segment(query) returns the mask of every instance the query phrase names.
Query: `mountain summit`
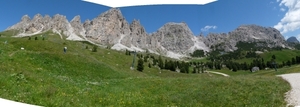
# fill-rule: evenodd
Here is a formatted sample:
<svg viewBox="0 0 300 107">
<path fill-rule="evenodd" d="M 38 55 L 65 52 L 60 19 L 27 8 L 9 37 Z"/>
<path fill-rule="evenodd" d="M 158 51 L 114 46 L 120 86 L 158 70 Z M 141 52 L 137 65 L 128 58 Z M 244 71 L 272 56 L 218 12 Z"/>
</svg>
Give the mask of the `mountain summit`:
<svg viewBox="0 0 300 107">
<path fill-rule="evenodd" d="M 287 42 L 292 43 L 299 43 L 299 42 L 296 37 L 292 36 L 293 37 L 289 37 L 287 40 Z"/>
</svg>

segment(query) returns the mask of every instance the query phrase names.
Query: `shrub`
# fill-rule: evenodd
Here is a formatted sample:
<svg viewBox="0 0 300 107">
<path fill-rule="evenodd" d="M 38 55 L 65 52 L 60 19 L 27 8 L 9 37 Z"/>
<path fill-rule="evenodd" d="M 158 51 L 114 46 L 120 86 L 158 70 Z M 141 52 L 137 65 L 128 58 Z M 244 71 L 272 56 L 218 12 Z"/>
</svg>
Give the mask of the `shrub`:
<svg viewBox="0 0 300 107">
<path fill-rule="evenodd" d="M 97 52 L 97 46 L 94 45 L 92 49 L 92 52 Z"/>
</svg>

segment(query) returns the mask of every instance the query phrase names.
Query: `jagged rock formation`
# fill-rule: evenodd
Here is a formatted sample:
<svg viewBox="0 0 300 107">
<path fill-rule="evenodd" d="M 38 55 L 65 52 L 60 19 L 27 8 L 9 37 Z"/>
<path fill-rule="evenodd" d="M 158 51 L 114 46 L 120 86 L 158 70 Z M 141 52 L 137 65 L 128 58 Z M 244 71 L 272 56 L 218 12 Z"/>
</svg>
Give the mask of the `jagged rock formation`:
<svg viewBox="0 0 300 107">
<path fill-rule="evenodd" d="M 85 32 L 86 32 L 84 28 L 82 23 L 81 22 L 80 16 L 78 15 L 74 17 L 70 22 L 70 23 L 74 30 L 74 33 L 80 35 L 81 37 L 85 36 Z"/>
<path fill-rule="evenodd" d="M 267 42 L 265 43 L 269 45 L 266 47 L 288 47 L 288 45 L 285 40 L 284 38 L 278 30 L 274 28 L 268 27 L 264 27 L 256 25 L 242 25 L 235 29 L 235 30 L 228 33 L 216 34 L 212 33 L 208 34 L 208 35 L 205 42 L 208 47 L 213 48 L 213 46 L 219 45 L 218 49 L 223 49 L 226 51 L 232 51 L 237 49 L 237 47 L 235 47 L 237 42 Z"/>
<path fill-rule="evenodd" d="M 159 29 L 159 30 L 151 35 L 151 36 L 155 36 L 157 39 L 159 44 L 166 50 L 172 51 L 172 52 L 181 54 L 185 54 L 187 50 L 188 49 L 194 45 L 194 43 L 192 40 L 194 36 L 194 35 L 188 27 L 186 23 L 168 23 L 164 25 Z"/>
<path fill-rule="evenodd" d="M 15 29 L 19 31 L 15 36 L 17 37 L 30 36 L 41 33 L 51 30 L 56 33 L 60 35 L 62 38 L 62 34 L 66 36 L 68 40 L 84 40 L 77 35 L 81 34 L 77 32 L 79 31 L 74 31 L 73 27 L 71 25 L 66 18 L 67 17 L 59 14 L 54 15 L 52 18 L 48 15 L 44 15 L 46 16 L 44 18 L 41 14 L 37 14 L 33 17 L 32 21 L 28 15 L 25 15 L 22 17 L 20 22 L 6 29 L 7 30 Z"/>
<path fill-rule="evenodd" d="M 152 46 L 149 46 L 149 41 L 147 43 L 147 39 L 149 39 L 149 37 L 146 31 L 142 25 L 141 25 L 139 20 L 133 20 L 131 24 L 129 26 L 130 33 L 129 35 L 124 37 L 123 39 L 122 37 L 121 44 L 123 44 L 128 47 L 136 46 L 137 47 L 143 49 L 147 49 L 149 47 L 149 48 Z"/>
<path fill-rule="evenodd" d="M 293 37 L 289 37 L 287 40 L 287 42 L 292 43 L 299 43 L 299 42 L 296 37 L 292 36 Z"/>
<path fill-rule="evenodd" d="M 98 43 L 104 45 L 112 45 L 116 44 L 123 34 L 124 35 L 129 35 L 130 33 L 130 31 L 128 23 L 123 16 L 118 8 L 113 8 L 101 14 L 96 18 L 91 21 L 87 21 L 84 23 L 85 27 L 86 33 L 87 38 L 91 40 L 96 43 Z"/>
<path fill-rule="evenodd" d="M 251 42 L 264 41 L 268 43 L 269 47 L 279 46 L 283 47 L 287 46 L 283 36 L 281 35 L 279 31 L 273 28 L 268 28 L 255 25 L 243 25 L 231 32 L 227 33 L 211 33 L 206 36 L 201 35 L 196 37 L 185 22 L 177 23 L 171 22 L 164 25 L 155 32 L 151 33 L 147 33 L 145 28 L 142 25 L 139 20 L 133 20 L 129 25 L 119 8 L 113 8 L 90 20 L 86 20 L 82 23 L 79 15 L 74 17 L 69 23 L 65 16 L 57 14 L 52 17 L 52 18 L 48 15 L 43 16 L 40 14 L 35 15 L 32 20 L 27 14 L 22 17 L 20 22 L 8 28 L 7 30 L 16 29 L 20 32 L 15 36 L 29 36 L 51 30 L 52 32 L 56 33 L 69 40 L 83 40 L 91 42 L 95 44 L 104 45 L 109 45 L 112 49 L 121 50 L 127 49 L 130 50 L 143 51 L 147 50 L 153 53 L 161 54 L 176 58 L 187 55 L 198 49 L 208 52 L 214 47 L 218 45 L 218 48 L 223 49 L 226 51 L 232 51 L 237 49 L 236 44 L 238 41 Z"/>
</svg>

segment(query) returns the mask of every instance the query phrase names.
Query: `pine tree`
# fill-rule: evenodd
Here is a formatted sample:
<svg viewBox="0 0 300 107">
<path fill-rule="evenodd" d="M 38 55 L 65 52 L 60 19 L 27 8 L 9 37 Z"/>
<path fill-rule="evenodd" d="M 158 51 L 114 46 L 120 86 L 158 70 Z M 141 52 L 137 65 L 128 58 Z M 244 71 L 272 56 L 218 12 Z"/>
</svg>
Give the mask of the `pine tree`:
<svg viewBox="0 0 300 107">
<path fill-rule="evenodd" d="M 272 55 L 272 59 L 276 59 L 276 56 L 274 55 Z"/>
<path fill-rule="evenodd" d="M 246 62 L 244 62 L 243 67 L 244 67 L 243 70 L 248 70 L 248 66 Z"/>
<path fill-rule="evenodd" d="M 145 55 L 144 58 L 144 62 L 147 62 L 148 59 Z"/>
<path fill-rule="evenodd" d="M 142 72 L 144 70 L 144 66 L 143 63 L 144 63 L 143 59 L 139 58 L 137 68 L 138 71 Z"/>
<path fill-rule="evenodd" d="M 184 67 L 181 67 L 180 69 L 180 73 L 185 73 L 186 72 Z"/>
<path fill-rule="evenodd" d="M 234 63 L 232 67 L 234 72 L 238 71 L 237 70 L 237 67 Z"/>
<path fill-rule="evenodd" d="M 125 53 L 125 55 L 128 55 L 128 50 L 126 48 Z"/>
<path fill-rule="evenodd" d="M 154 67 L 157 63 L 156 59 L 153 59 L 153 65 Z"/>
<path fill-rule="evenodd" d="M 94 45 L 92 51 L 93 52 L 97 52 L 97 47 L 98 46 Z"/>
<path fill-rule="evenodd" d="M 196 68 L 197 67 L 193 67 L 193 72 L 191 73 L 197 73 Z"/>
<path fill-rule="evenodd" d="M 227 62 L 226 66 L 230 71 L 232 68 L 232 63 L 228 62 Z"/>
<path fill-rule="evenodd" d="M 185 71 L 187 73 L 189 73 L 189 63 L 185 63 L 185 67 L 184 65 Z"/>
<path fill-rule="evenodd" d="M 148 63 L 148 67 L 151 68 L 152 67 L 150 63 Z"/>
<path fill-rule="evenodd" d="M 258 65 L 259 69 L 263 69 L 263 64 L 259 61 L 258 60 Z"/>
<path fill-rule="evenodd" d="M 163 69 L 164 64 L 162 59 L 160 55 L 158 61 L 159 66 L 158 64 L 158 66 L 162 69 Z"/>
<path fill-rule="evenodd" d="M 300 64 L 300 57 L 298 56 L 296 56 L 296 63 L 299 64 Z"/>
<path fill-rule="evenodd" d="M 295 58 L 292 58 L 292 65 L 296 64 L 296 62 Z"/>
<path fill-rule="evenodd" d="M 289 66 L 293 65 L 292 64 L 290 60 L 288 60 L 286 64 Z"/>
<path fill-rule="evenodd" d="M 171 71 L 175 71 L 176 70 L 176 66 L 175 62 L 171 60 L 169 63 L 170 63 L 170 69 Z"/>
</svg>

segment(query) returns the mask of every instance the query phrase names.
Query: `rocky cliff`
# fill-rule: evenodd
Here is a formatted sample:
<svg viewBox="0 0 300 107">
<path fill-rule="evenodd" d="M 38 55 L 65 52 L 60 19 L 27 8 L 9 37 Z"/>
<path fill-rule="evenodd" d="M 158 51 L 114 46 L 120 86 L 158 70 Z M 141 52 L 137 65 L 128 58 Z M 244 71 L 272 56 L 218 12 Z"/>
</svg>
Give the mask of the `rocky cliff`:
<svg viewBox="0 0 300 107">
<path fill-rule="evenodd" d="M 213 48 L 212 46 L 214 46 L 219 45 L 218 49 L 223 49 L 226 51 L 232 51 L 237 49 L 237 47 L 235 47 L 238 42 L 250 42 L 255 43 L 260 42 L 264 42 L 268 45 L 265 47 L 280 47 L 287 48 L 288 46 L 287 42 L 286 41 L 279 31 L 277 29 L 270 27 L 264 27 L 256 25 L 242 25 L 232 31 L 227 33 L 223 33 L 219 34 L 213 33 L 208 34 L 207 38 L 206 38 L 205 42 L 208 47 Z"/>
<path fill-rule="evenodd" d="M 166 55 L 170 57 L 177 58 L 188 55 L 197 49 L 206 51 L 210 51 L 212 47 L 217 45 L 226 51 L 232 51 L 237 49 L 235 46 L 237 42 L 242 41 L 249 42 L 266 41 L 269 45 L 269 47 L 279 46 L 286 47 L 286 42 L 278 30 L 273 28 L 254 25 L 242 25 L 233 31 L 226 33 L 211 33 L 206 36 L 201 35 L 196 37 L 185 22 L 178 23 L 170 22 L 165 24 L 155 32 L 147 33 L 140 21 L 135 19 L 129 24 L 122 14 L 119 8 L 113 8 L 90 20 L 86 20 L 82 23 L 79 15 L 74 17 L 69 23 L 65 16 L 57 14 L 52 17 L 48 15 L 43 16 L 40 14 L 35 15 L 32 20 L 27 14 L 22 17 L 20 22 L 8 28 L 7 30 L 16 29 L 19 31 L 15 36 L 21 37 L 24 36 L 29 36 L 45 32 L 50 30 L 60 35 L 68 40 L 83 40 L 91 42 L 95 44 L 111 46 L 112 49 L 119 50 L 124 50 L 126 49 L 134 51 L 145 51 L 147 50 L 153 53 Z"/>
</svg>

